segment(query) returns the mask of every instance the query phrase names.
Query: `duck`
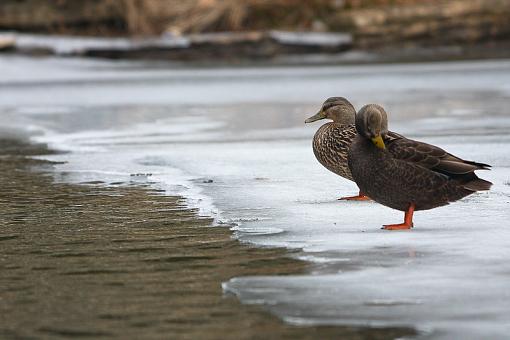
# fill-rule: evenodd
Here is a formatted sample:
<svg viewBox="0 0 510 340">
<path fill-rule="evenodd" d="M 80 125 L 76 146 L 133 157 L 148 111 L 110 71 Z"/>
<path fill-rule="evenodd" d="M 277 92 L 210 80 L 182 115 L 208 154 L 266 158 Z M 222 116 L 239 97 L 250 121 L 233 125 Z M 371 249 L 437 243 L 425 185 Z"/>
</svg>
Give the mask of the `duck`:
<svg viewBox="0 0 510 340">
<path fill-rule="evenodd" d="M 355 125 L 357 134 L 353 140 L 348 153 L 348 166 L 354 180 L 362 191 L 375 201 L 385 206 L 405 212 L 403 223 L 383 225 L 383 229 L 390 230 L 409 229 L 413 227 L 413 212 L 421 210 L 427 210 L 446 205 L 479 191 L 489 190 L 493 183 L 480 178 L 475 174 L 475 170 L 489 170 L 491 165 L 461 159 L 436 146 L 407 138 L 395 133 L 388 132 L 388 116 L 384 108 L 376 104 L 370 104 L 362 107 L 355 117 Z"/>
<path fill-rule="evenodd" d="M 319 127 L 313 138 L 312 145 L 314 154 L 319 163 L 332 172 L 350 181 L 354 181 L 347 163 L 348 151 L 353 139 L 356 135 L 355 120 L 356 111 L 353 105 L 344 97 L 330 97 L 324 101 L 319 112 L 305 120 L 305 124 L 325 119 L 332 120 Z M 357 195 L 353 196 L 341 197 L 340 200 L 360 201 L 371 200 L 361 190 Z"/>
</svg>

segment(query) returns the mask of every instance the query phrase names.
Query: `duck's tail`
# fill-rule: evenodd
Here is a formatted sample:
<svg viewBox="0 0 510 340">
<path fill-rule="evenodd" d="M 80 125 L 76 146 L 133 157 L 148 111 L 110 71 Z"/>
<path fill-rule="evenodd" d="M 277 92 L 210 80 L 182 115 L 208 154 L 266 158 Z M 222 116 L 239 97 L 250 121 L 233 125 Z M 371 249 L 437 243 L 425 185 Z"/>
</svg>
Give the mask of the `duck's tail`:
<svg viewBox="0 0 510 340">
<path fill-rule="evenodd" d="M 475 170 L 490 170 L 491 166 L 491 165 L 483 163 L 473 162 L 475 161 L 469 161 L 463 160 L 465 164 L 466 163 L 472 165 L 478 168 Z"/>
<path fill-rule="evenodd" d="M 490 182 L 480 178 L 476 177 L 476 178 L 464 184 L 463 185 L 464 188 L 473 192 L 480 191 L 490 190 L 491 187 L 493 183 Z"/>
</svg>

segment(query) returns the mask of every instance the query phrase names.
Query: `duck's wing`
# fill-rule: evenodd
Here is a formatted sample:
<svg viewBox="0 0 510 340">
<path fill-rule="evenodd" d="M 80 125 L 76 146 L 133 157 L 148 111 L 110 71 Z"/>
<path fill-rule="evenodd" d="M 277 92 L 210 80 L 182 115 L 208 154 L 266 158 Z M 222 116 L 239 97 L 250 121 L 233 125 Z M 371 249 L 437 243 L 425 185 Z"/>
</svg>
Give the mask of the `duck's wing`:
<svg viewBox="0 0 510 340">
<path fill-rule="evenodd" d="M 406 138 L 396 133 L 390 132 L 385 136 L 385 143 L 388 150 L 394 158 L 417 164 L 421 166 L 436 172 L 441 173 L 449 177 L 456 177 L 471 174 L 476 170 L 489 169 L 490 165 L 471 161 L 467 161 L 455 156 L 436 146 Z"/>
</svg>

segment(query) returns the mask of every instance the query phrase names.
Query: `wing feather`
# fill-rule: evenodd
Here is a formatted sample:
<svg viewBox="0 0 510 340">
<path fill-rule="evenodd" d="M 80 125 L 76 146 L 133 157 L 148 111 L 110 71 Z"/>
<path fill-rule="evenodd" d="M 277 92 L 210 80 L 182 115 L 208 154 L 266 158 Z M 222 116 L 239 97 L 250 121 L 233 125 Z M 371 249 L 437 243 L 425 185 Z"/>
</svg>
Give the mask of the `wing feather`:
<svg viewBox="0 0 510 340">
<path fill-rule="evenodd" d="M 395 158 L 419 165 L 423 167 L 450 177 L 455 177 L 469 174 L 476 170 L 489 169 L 490 165 L 468 161 L 462 159 L 449 153 L 442 149 L 436 146 L 406 138 L 396 133 L 390 132 L 385 137 L 385 141 L 388 150 Z"/>
</svg>

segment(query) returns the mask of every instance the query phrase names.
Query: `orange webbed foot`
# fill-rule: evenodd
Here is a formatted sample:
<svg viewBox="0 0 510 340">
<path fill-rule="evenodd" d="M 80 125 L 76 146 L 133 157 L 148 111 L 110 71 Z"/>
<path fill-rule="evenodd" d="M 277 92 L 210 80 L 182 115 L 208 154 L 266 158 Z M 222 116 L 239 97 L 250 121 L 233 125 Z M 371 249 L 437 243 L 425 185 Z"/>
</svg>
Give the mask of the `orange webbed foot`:
<svg viewBox="0 0 510 340">
<path fill-rule="evenodd" d="M 404 222 L 399 224 L 397 224 L 383 225 L 382 229 L 387 230 L 407 230 L 412 228 L 413 224 L 412 220 L 414 211 L 416 207 L 414 203 L 411 203 L 405 212 Z"/>
<path fill-rule="evenodd" d="M 413 226 L 413 224 L 402 223 L 400 224 L 395 224 L 383 225 L 382 229 L 387 230 L 404 230 L 411 229 Z"/>
<path fill-rule="evenodd" d="M 367 196 L 360 191 L 358 195 L 354 196 L 349 196 L 340 198 L 339 200 L 357 201 L 367 201 L 371 200 L 370 197 Z"/>
</svg>

